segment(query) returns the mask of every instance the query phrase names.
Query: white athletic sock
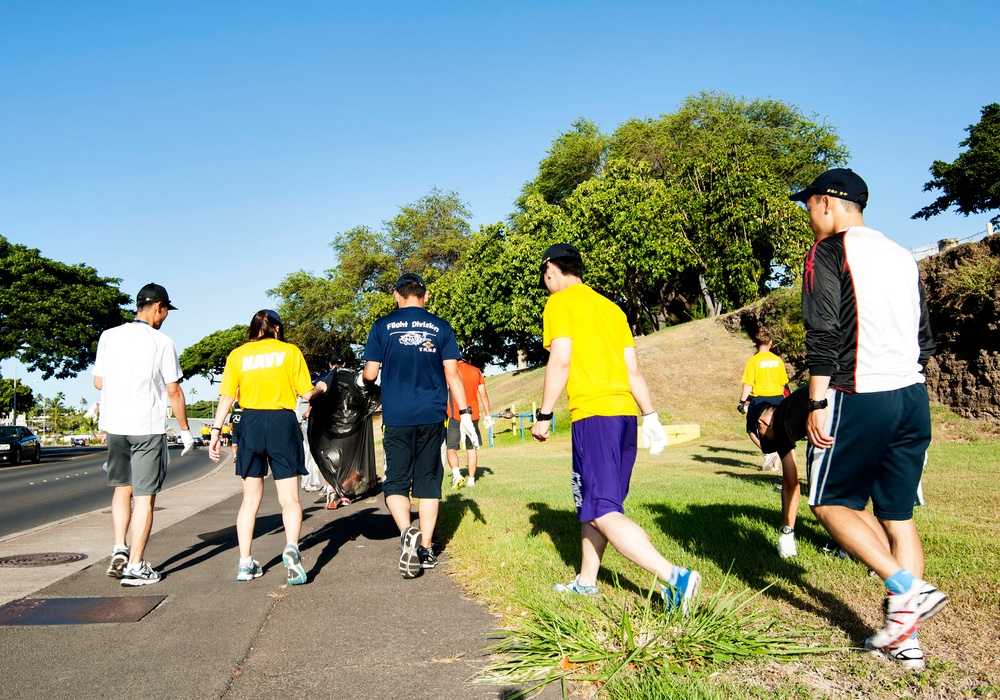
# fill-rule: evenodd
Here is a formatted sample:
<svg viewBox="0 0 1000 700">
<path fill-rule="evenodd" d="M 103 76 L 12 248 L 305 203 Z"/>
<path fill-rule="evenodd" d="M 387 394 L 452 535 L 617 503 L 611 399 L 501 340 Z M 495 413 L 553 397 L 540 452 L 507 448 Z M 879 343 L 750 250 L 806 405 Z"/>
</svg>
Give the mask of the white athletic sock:
<svg viewBox="0 0 1000 700">
<path fill-rule="evenodd" d="M 471 476 L 470 475 L 467 479 L 467 486 L 471 486 L 475 485 L 475 477 Z"/>
<path fill-rule="evenodd" d="M 239 566 L 250 566 L 253 561 L 252 557 L 241 557 L 239 561 Z"/>
<path fill-rule="evenodd" d="M 453 479 L 460 479 L 461 477 L 461 473 L 459 468 L 453 468 L 452 471 Z"/>
<path fill-rule="evenodd" d="M 114 545 L 113 550 L 113 554 L 121 552 L 128 554 L 129 550 L 127 545 Z"/>
</svg>

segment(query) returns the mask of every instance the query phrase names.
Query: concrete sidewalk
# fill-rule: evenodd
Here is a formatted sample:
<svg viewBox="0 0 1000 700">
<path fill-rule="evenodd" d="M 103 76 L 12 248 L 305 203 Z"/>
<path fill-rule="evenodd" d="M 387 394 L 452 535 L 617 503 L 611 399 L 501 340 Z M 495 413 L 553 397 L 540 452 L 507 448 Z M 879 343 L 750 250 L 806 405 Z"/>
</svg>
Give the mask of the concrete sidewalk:
<svg viewBox="0 0 1000 700">
<path fill-rule="evenodd" d="M 288 587 L 280 557 L 284 541 L 274 485 L 269 480 L 257 524 L 253 555 L 264 565 L 265 576 L 251 582 L 235 582 L 238 555 L 235 530 L 240 484 L 229 462 L 211 475 L 161 493 L 146 557 L 165 577 L 156 585 L 126 588 L 107 576 L 111 516 L 100 511 L 0 540 L 2 554 L 67 551 L 87 553 L 90 558 L 77 564 L 37 569 L 0 569 L 0 593 L 4 602 L 19 598 L 73 598 L 165 595 L 166 599 L 138 622 L 44 626 L 0 626 L 0 668 L 5 698 L 271 698 L 284 695 L 302 698 L 509 698 L 512 688 L 469 684 L 469 679 L 487 662 L 485 651 L 498 620 L 463 595 L 447 574 L 447 553 L 439 567 L 414 580 L 403 580 L 397 570 L 398 534 L 380 496 L 329 512 L 311 494 L 301 493 L 305 515 L 301 548 L 310 583 Z"/>
</svg>

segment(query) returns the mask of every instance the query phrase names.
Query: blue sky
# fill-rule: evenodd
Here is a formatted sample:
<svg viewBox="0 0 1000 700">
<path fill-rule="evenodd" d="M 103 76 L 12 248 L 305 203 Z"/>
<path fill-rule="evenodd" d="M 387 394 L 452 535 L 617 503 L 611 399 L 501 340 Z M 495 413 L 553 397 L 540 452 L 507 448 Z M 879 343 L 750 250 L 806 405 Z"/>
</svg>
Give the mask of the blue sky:
<svg viewBox="0 0 1000 700">
<path fill-rule="evenodd" d="M 480 225 L 502 220 L 554 138 L 582 115 L 610 133 L 623 121 L 671 112 L 690 94 L 708 90 L 786 101 L 836 127 L 852 153 L 850 165 L 866 179 L 873 194 L 866 221 L 910 249 L 947 237 L 966 238 L 986 229 L 986 218 L 946 214 L 924 222 L 908 218 L 934 197 L 921 191 L 933 159 L 953 160 L 966 126 L 979 120 L 981 106 L 1000 100 L 997 2 L 883 2 L 848 0 L 829 7 L 790 2 L 572 2 L 439 3 L 249 2 L 95 3 L 0 1 L 0 235 L 68 263 L 86 262 L 133 294 L 151 279 L 166 286 L 178 308 L 162 327 L 182 349 L 215 330 L 247 322 L 255 311 L 275 304 L 265 291 L 299 268 L 318 273 L 336 264 L 328 244 L 335 234 L 361 224 L 376 226 L 435 187 L 459 192 Z M 62 389 L 71 404 L 98 399 L 87 374 L 76 379 L 33 384 L 46 397 Z M 207 382 L 185 382 L 198 400 L 214 394 Z M 14 360 L 0 362 L 0 372 L 11 377 Z"/>
</svg>

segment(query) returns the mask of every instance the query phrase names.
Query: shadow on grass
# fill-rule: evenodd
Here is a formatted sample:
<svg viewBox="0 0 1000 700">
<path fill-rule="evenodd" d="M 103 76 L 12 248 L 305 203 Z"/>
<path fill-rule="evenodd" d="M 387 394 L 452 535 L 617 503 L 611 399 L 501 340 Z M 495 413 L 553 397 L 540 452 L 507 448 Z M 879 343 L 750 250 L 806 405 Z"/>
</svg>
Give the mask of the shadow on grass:
<svg viewBox="0 0 1000 700">
<path fill-rule="evenodd" d="M 692 460 L 699 463 L 713 464 L 725 467 L 730 467 L 755 468 L 758 466 L 746 460 L 740 460 L 728 457 L 717 457 L 694 454 Z"/>
<path fill-rule="evenodd" d="M 566 566 L 570 567 L 573 571 L 578 572 L 581 562 L 582 552 L 580 523 L 575 510 L 561 509 L 553 509 L 547 503 L 533 502 L 526 505 L 530 512 L 531 536 L 535 537 L 542 533 L 547 535 Z M 598 576 L 598 582 L 610 585 L 615 585 L 644 597 L 648 591 L 642 586 L 638 585 L 622 573 L 602 567 Z"/>
<path fill-rule="evenodd" d="M 805 568 L 794 559 L 783 560 L 778 557 L 774 542 L 755 528 L 749 528 L 742 520 L 772 522 L 780 508 L 774 510 L 751 506 L 727 504 L 692 505 L 682 510 L 663 504 L 654 503 L 645 505 L 654 515 L 661 530 L 681 544 L 685 550 L 712 561 L 721 569 L 753 590 L 761 590 L 770 585 L 764 595 L 781 600 L 798 609 L 815 615 L 840 628 L 849 635 L 854 643 L 860 646 L 871 631 L 854 610 L 836 596 L 835 591 L 818 589 L 805 578 Z M 810 528 L 810 541 L 820 536 L 814 528 Z"/>
<path fill-rule="evenodd" d="M 453 491 L 445 495 L 441 502 L 434 534 L 436 552 L 444 552 L 461 523 L 470 512 L 477 522 L 487 525 L 487 523 L 479 507 L 474 500 L 465 496 L 462 491 Z"/>
</svg>

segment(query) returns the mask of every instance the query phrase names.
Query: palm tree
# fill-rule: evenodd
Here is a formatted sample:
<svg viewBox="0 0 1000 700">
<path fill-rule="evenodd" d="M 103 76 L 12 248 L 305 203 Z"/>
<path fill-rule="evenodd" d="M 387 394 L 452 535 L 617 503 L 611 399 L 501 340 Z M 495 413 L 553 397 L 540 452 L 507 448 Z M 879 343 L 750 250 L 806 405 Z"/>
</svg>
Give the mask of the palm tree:
<svg viewBox="0 0 1000 700">
<path fill-rule="evenodd" d="M 63 403 L 65 396 L 63 392 L 58 392 L 53 398 L 44 400 L 44 411 L 48 418 L 51 433 L 53 434 L 55 442 L 58 442 L 62 424 L 67 407 Z"/>
</svg>

